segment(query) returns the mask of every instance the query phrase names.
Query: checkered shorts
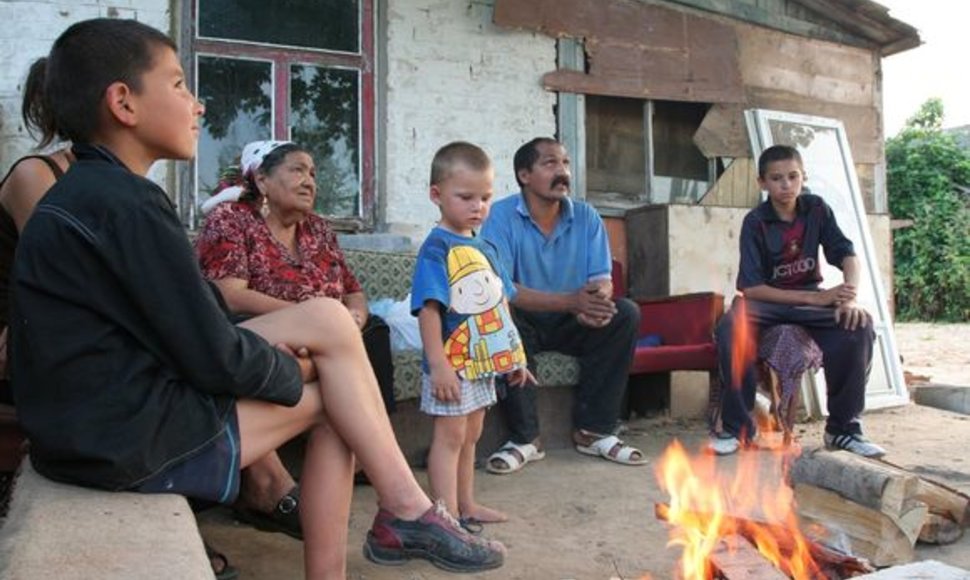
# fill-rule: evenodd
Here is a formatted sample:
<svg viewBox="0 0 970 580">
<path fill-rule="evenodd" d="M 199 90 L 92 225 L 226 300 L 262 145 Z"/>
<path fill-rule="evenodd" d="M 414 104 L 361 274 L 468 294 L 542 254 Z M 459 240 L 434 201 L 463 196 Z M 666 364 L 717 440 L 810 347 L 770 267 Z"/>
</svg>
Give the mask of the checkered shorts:
<svg viewBox="0 0 970 580">
<path fill-rule="evenodd" d="M 461 380 L 461 398 L 459 402 L 443 402 L 433 396 L 429 373 L 422 373 L 422 388 L 420 408 L 422 412 L 434 416 L 460 416 L 467 415 L 479 409 L 489 407 L 496 404 L 495 377 L 473 381 Z"/>
</svg>

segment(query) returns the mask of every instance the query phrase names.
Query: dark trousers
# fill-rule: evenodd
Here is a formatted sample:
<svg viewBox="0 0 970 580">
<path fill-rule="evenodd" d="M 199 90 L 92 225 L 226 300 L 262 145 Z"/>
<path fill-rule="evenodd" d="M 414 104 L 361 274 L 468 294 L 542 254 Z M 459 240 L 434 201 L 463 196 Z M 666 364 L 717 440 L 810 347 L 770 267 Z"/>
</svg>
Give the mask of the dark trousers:
<svg viewBox="0 0 970 580">
<path fill-rule="evenodd" d="M 639 309 L 631 300 L 617 299 L 616 304 L 618 311 L 607 326 L 595 330 L 581 325 L 571 313 L 538 313 L 514 309 L 513 318 L 522 338 L 529 362 L 530 370 L 535 374 L 534 357 L 537 352 L 553 350 L 577 357 L 580 361 L 580 379 L 574 390 L 573 427 L 601 434 L 612 433 L 617 427 L 639 324 Z M 513 441 L 518 444 L 530 443 L 539 436 L 539 424 L 535 385 L 530 384 L 522 388 L 510 386 L 500 390 L 500 400 Z"/>
<path fill-rule="evenodd" d="M 843 328 L 836 323 L 833 308 L 805 307 L 746 300 L 747 319 L 755 336 L 773 326 L 780 324 L 795 324 L 803 327 L 817 344 L 822 352 L 829 414 L 825 430 L 832 434 L 861 434 L 860 415 L 864 409 L 866 384 L 870 369 L 875 336 L 871 325 L 851 331 Z M 734 436 L 743 438 L 754 436 L 755 427 L 751 417 L 755 396 L 757 376 L 755 360 L 744 369 L 741 385 L 734 384 L 731 365 L 735 327 L 742 322 L 737 319 L 741 298 L 736 298 L 732 307 L 721 320 L 716 331 L 719 371 L 723 389 L 721 395 L 721 418 L 724 430 Z"/>
<path fill-rule="evenodd" d="M 381 395 L 388 415 L 396 411 L 396 403 L 394 391 L 394 380 L 392 356 L 390 344 L 390 330 L 384 319 L 370 314 L 362 330 L 362 337 L 369 361 L 374 371 L 380 388 Z"/>
</svg>

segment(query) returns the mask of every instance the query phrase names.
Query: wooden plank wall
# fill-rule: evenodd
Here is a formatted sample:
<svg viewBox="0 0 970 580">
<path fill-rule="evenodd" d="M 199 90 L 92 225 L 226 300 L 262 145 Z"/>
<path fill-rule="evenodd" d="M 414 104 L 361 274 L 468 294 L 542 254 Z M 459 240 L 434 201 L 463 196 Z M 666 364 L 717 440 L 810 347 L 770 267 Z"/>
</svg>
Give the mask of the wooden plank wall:
<svg viewBox="0 0 970 580">
<path fill-rule="evenodd" d="M 760 189 L 757 183 L 757 171 L 754 161 L 750 158 L 744 157 L 735 159 L 726 169 L 717 181 L 700 201 L 701 205 L 710 206 L 720 206 L 744 208 L 752 208 L 761 201 Z"/>
<path fill-rule="evenodd" d="M 552 36 L 569 36 L 584 39 L 589 71 L 556 70 L 545 74 L 541 82 L 550 90 L 649 99 L 706 102 L 714 104 L 693 139 L 706 156 L 751 157 L 743 114 L 745 108 L 764 108 L 840 119 L 844 123 L 855 162 L 860 166 L 860 176 L 873 176 L 883 157 L 883 130 L 881 118 L 880 57 L 876 50 L 802 37 L 719 16 L 707 15 L 630 0 L 496 0 L 494 18 L 497 25 L 541 31 Z M 863 195 L 869 212 L 875 209 L 874 179 L 863 180 Z M 786 3 L 767 0 L 776 4 L 759 8 L 783 10 Z M 748 199 L 747 192 L 726 197 Z"/>
<path fill-rule="evenodd" d="M 742 95 L 736 34 L 733 28 L 725 22 L 654 4 L 646 4 L 632 0 L 544 0 L 525 2 L 518 0 L 495 0 L 494 21 L 498 26 L 535 30 L 554 37 L 567 36 L 584 39 L 589 71 L 556 70 L 546 74 L 541 81 L 548 90 L 612 96 L 702 102 L 741 102 Z"/>
</svg>

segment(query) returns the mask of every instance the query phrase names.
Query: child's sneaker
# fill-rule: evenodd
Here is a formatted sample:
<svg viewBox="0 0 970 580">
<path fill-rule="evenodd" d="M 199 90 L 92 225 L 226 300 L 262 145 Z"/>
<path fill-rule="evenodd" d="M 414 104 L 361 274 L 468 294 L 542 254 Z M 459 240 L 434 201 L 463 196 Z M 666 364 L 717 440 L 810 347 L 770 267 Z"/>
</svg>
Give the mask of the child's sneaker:
<svg viewBox="0 0 970 580">
<path fill-rule="evenodd" d="M 740 447 L 740 443 L 739 439 L 727 433 L 719 433 L 711 436 L 708 445 L 708 450 L 713 453 L 720 456 L 730 455 L 736 453 Z"/>
<path fill-rule="evenodd" d="M 386 565 L 400 565 L 412 558 L 423 558 L 440 568 L 454 572 L 475 572 L 497 568 L 503 565 L 505 549 L 501 543 L 476 537 L 464 530 L 456 519 L 448 513 L 440 499 L 416 521 L 401 520 L 383 508 L 379 511 L 369 532 L 363 550 L 365 557 L 375 563 Z"/>
<path fill-rule="evenodd" d="M 833 450 L 842 449 L 861 456 L 871 458 L 880 458 L 886 454 L 886 450 L 879 446 L 869 441 L 860 434 L 844 434 L 834 435 L 827 432 L 824 435 L 824 442 L 827 449 Z"/>
</svg>

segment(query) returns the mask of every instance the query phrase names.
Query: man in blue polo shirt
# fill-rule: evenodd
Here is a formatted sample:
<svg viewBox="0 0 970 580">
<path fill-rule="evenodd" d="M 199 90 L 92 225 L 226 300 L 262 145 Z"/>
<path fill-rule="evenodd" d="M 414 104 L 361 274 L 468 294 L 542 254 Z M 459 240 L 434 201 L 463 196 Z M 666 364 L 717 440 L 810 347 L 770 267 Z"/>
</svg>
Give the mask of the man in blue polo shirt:
<svg viewBox="0 0 970 580">
<path fill-rule="evenodd" d="M 494 203 L 480 236 L 495 245 L 505 270 L 510 273 L 518 292 L 512 303 L 514 317 L 530 360 L 537 351 L 553 350 L 580 357 L 580 380 L 574 392 L 573 437 L 577 451 L 627 465 L 645 464 L 644 454 L 615 437 L 639 322 L 639 310 L 629 299 L 612 299 L 611 259 L 606 232 L 601 218 L 589 204 L 568 198 L 570 182 L 569 158 L 564 147 L 552 138 L 536 138 L 522 146 L 514 155 L 514 171 L 522 192 Z M 540 440 L 535 384 L 521 388 L 507 387 L 501 401 L 511 434 L 510 440 L 489 458 L 487 471 L 500 474 L 516 472 L 529 462 L 544 458 Z"/>
</svg>

